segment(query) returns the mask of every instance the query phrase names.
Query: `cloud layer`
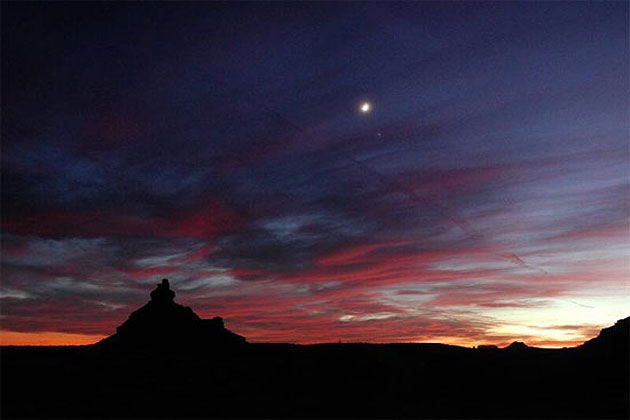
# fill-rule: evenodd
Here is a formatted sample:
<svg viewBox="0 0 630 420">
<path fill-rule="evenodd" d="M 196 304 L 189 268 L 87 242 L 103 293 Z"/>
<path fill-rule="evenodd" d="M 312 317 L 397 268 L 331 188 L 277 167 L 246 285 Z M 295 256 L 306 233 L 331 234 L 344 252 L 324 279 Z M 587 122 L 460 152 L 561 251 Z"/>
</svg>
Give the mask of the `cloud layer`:
<svg viewBox="0 0 630 420">
<path fill-rule="evenodd" d="M 582 341 L 599 328 L 627 315 L 628 291 L 628 46 L 627 3 L 570 4 L 247 4 L 3 4 L 2 279 L 0 293 L 3 342 L 86 342 L 111 333 L 130 311 L 143 304 L 155 282 L 169 277 L 181 301 L 205 316 L 222 315 L 230 328 L 254 341 L 320 342 L 325 341 L 436 341 L 469 345 L 520 340 L 542 345 L 571 345 Z M 361 116 L 356 106 L 366 98 L 374 103 L 374 112 Z"/>
</svg>

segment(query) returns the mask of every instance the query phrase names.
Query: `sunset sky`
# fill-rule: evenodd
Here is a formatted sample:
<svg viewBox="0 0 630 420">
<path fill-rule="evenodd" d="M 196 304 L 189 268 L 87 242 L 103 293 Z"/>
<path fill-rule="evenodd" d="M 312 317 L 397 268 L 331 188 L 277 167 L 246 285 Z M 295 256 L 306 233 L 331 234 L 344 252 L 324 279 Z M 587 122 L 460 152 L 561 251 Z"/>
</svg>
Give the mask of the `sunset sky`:
<svg viewBox="0 0 630 420">
<path fill-rule="evenodd" d="M 629 66 L 629 4 L 622 2 L 335 3 L 2 3 L 2 268 L 0 286 L 0 344 L 83 344 L 111 335 L 132 311 L 146 303 L 155 284 L 168 277 L 180 303 L 191 307 L 202 317 L 223 316 L 226 327 L 254 342 L 442 342 L 469 346 L 524 341 L 531 345 L 559 347 L 579 344 L 630 313 Z"/>
</svg>

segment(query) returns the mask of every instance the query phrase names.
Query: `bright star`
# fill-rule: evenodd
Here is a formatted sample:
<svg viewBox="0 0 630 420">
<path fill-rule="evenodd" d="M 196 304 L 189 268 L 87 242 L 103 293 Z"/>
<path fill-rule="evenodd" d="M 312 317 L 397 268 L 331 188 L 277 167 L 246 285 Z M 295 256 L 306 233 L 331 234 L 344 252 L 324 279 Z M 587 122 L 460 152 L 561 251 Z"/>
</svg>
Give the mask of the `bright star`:
<svg viewBox="0 0 630 420">
<path fill-rule="evenodd" d="M 360 111 L 363 113 L 367 113 L 371 111 L 372 105 L 368 102 L 363 102 L 360 106 Z"/>
</svg>

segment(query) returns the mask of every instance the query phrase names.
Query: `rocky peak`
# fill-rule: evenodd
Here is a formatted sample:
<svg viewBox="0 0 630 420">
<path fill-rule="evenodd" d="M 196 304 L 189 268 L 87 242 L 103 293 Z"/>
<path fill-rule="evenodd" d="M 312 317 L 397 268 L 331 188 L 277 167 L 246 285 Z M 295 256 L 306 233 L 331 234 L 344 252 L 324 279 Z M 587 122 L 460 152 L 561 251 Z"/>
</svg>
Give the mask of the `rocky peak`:
<svg viewBox="0 0 630 420">
<path fill-rule="evenodd" d="M 224 326 L 222 318 L 202 319 L 189 307 L 178 304 L 174 301 L 175 293 L 171 288 L 168 279 L 164 279 L 150 294 L 151 300 L 141 308 L 133 312 L 126 321 L 117 328 L 116 333 L 98 343 L 103 348 L 141 348 L 145 350 L 199 350 L 206 351 L 219 348 L 223 348 L 246 344 L 245 338 L 228 330 Z"/>
<path fill-rule="evenodd" d="M 174 302 L 175 292 L 170 289 L 170 285 L 168 279 L 162 279 L 162 281 L 150 294 L 151 302 L 158 304 L 168 304 Z"/>
</svg>

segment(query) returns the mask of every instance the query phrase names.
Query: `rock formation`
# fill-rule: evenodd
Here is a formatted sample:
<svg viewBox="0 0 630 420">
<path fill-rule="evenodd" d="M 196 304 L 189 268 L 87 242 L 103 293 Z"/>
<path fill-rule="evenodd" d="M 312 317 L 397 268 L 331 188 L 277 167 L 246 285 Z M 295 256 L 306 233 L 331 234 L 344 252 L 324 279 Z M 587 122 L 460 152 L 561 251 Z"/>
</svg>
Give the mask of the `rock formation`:
<svg viewBox="0 0 630 420">
<path fill-rule="evenodd" d="M 118 327 L 115 334 L 99 342 L 97 346 L 107 349 L 128 349 L 182 351 L 198 350 L 205 351 L 239 347 L 247 344 L 245 338 L 230 331 L 224 327 L 222 318 L 202 319 L 188 307 L 180 305 L 174 302 L 175 293 L 170 288 L 168 279 L 164 279 L 150 295 L 151 299 L 146 305 L 132 313 L 126 322 Z"/>
<path fill-rule="evenodd" d="M 603 357 L 609 357 L 628 360 L 628 356 L 630 353 L 630 316 L 616 322 L 613 326 L 602 329 L 598 336 L 585 342 L 584 344 L 578 347 L 579 349 L 600 354 Z"/>
</svg>

